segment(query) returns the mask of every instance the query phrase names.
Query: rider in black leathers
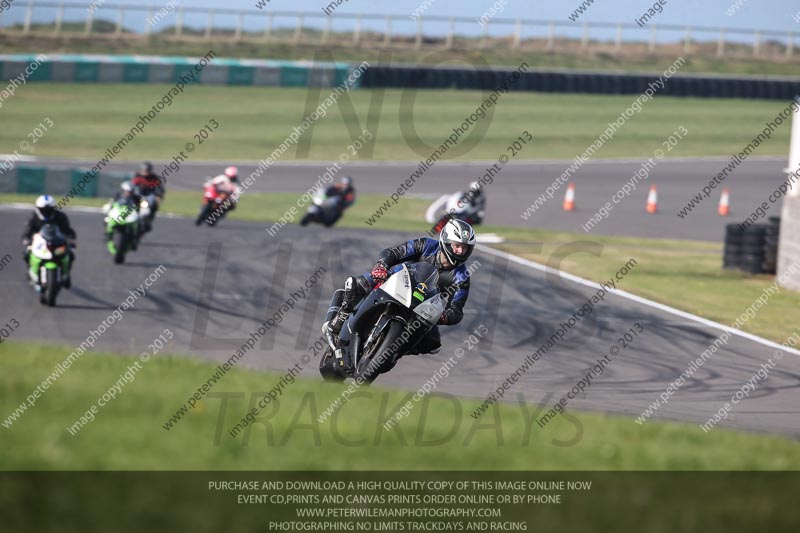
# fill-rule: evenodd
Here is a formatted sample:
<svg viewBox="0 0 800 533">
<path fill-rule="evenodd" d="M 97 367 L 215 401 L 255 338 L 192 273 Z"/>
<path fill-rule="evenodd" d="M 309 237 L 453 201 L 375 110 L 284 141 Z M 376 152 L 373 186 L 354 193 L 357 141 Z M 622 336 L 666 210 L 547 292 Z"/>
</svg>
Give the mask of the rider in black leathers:
<svg viewBox="0 0 800 533">
<path fill-rule="evenodd" d="M 344 287 L 335 292 L 323 326 L 323 333 L 338 341 L 338 335 L 342 326 L 358 302 L 373 290 L 377 284 L 382 283 L 393 273 L 399 269 L 400 264 L 408 261 L 427 262 L 436 266 L 439 274 L 439 288 L 446 300 L 446 308 L 439 321 L 439 325 L 456 325 L 463 319 L 463 309 L 469 296 L 470 278 L 466 263 L 474 248 L 476 241 L 474 231 L 470 225 L 460 220 L 450 220 L 442 230 L 438 240 L 425 237 L 411 240 L 397 246 L 383 250 L 372 270 L 362 275 L 347 278 Z M 438 326 L 433 328 L 414 348 L 414 354 L 437 353 L 441 347 L 441 336 Z"/>
</svg>

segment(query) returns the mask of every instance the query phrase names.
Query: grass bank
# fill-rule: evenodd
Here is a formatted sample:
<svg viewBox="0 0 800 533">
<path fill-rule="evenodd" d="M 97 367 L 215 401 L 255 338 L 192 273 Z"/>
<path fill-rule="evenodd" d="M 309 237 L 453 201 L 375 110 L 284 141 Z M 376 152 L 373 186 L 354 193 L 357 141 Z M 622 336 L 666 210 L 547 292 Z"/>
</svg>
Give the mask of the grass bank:
<svg viewBox="0 0 800 533">
<path fill-rule="evenodd" d="M 196 144 L 191 160 L 261 160 L 274 151 L 303 120 L 309 97 L 313 109 L 328 95 L 326 90 L 317 94 L 305 89 L 246 87 L 193 86 L 180 95 L 116 156 L 116 160 L 169 160 L 190 142 Z M 98 159 L 136 124 L 139 116 L 148 112 L 171 87 L 162 85 L 36 83 L 27 85 L 4 103 L 0 153 L 19 151 L 22 155 Z M 375 138 L 374 151 L 364 147 L 357 156 L 364 160 L 417 160 L 427 158 L 481 103 L 483 96 L 479 91 L 435 90 L 416 91 L 386 90 L 381 103 L 376 91 L 358 90 L 349 92 L 353 113 L 333 107 L 306 134 L 308 151 L 291 146 L 281 159 L 337 160 L 350 142 L 349 126 L 361 131 L 369 123 Z M 575 158 L 634 102 L 635 96 L 555 94 L 513 92 L 506 95 L 447 155 L 461 159 L 494 159 L 505 152 L 510 143 L 526 130 L 535 138 L 533 144 L 522 152 L 527 159 Z M 729 156 L 742 150 L 764 127 L 764 123 L 786 107 L 786 102 L 770 101 L 657 97 L 643 106 L 594 157 L 598 159 L 624 157 L 646 158 L 681 125 L 689 131 L 688 140 L 671 151 L 670 156 Z M 756 155 L 785 155 L 790 130 L 787 122 L 759 147 Z M 28 151 L 20 150 L 20 142 L 47 117 L 54 123 Z M 219 124 L 202 144 L 194 135 L 213 120 Z"/>
</svg>

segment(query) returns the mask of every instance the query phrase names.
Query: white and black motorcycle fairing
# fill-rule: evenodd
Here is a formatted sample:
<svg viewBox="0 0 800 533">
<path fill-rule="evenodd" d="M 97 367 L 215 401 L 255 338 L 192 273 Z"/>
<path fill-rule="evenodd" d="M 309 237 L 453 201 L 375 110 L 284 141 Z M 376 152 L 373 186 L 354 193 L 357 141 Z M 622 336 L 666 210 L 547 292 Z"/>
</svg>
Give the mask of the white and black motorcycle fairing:
<svg viewBox="0 0 800 533">
<path fill-rule="evenodd" d="M 336 348 L 327 349 L 320 363 L 320 372 L 326 380 L 340 381 L 352 376 L 360 383 L 370 383 L 381 374 L 391 369 L 401 357 L 410 351 L 438 322 L 446 306 L 438 287 L 438 272 L 434 265 L 424 262 L 412 263 L 404 263 L 381 285 L 372 290 L 356 307 L 354 311 L 343 325 Z"/>
</svg>

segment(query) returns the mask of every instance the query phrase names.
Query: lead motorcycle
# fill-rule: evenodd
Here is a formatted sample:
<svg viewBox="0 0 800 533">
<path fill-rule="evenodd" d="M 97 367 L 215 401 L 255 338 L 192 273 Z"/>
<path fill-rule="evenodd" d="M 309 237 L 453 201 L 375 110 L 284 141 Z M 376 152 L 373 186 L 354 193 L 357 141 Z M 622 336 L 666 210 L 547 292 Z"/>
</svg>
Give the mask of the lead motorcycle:
<svg viewBox="0 0 800 533">
<path fill-rule="evenodd" d="M 436 325 L 444 311 L 445 304 L 438 287 L 438 272 L 434 266 L 425 262 L 405 263 L 381 285 L 375 287 L 355 308 L 353 312 L 343 325 L 337 340 L 325 331 L 329 347 L 320 361 L 320 373 L 325 380 L 342 382 L 350 376 L 360 383 L 371 383 L 381 374 L 389 371 L 403 355 L 408 354 L 421 339 Z"/>
<path fill-rule="evenodd" d="M 29 276 L 32 283 L 40 295 L 40 303 L 52 307 L 56 305 L 57 296 L 64 283 L 63 278 L 65 273 L 69 271 L 70 254 L 68 241 L 55 224 L 45 224 L 40 231 L 34 234 L 30 245 L 29 264 Z"/>
</svg>

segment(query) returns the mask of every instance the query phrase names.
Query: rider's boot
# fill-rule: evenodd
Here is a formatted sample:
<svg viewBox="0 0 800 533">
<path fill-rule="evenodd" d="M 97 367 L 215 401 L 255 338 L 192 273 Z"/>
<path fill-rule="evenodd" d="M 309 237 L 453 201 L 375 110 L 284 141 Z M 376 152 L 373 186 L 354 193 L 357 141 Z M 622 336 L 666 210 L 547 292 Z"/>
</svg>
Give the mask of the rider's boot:
<svg viewBox="0 0 800 533">
<path fill-rule="evenodd" d="M 356 277 L 349 277 L 345 282 L 344 289 L 340 289 L 335 292 L 323 326 L 323 334 L 329 334 L 338 341 L 339 334 L 344 323 L 352 312 L 358 302 L 369 290 L 369 282 L 361 276 Z"/>
</svg>

